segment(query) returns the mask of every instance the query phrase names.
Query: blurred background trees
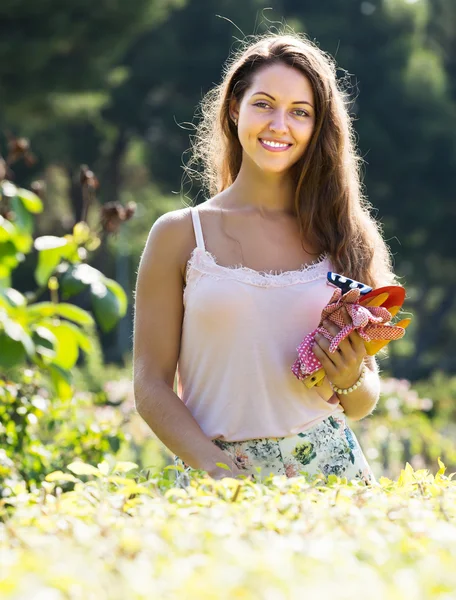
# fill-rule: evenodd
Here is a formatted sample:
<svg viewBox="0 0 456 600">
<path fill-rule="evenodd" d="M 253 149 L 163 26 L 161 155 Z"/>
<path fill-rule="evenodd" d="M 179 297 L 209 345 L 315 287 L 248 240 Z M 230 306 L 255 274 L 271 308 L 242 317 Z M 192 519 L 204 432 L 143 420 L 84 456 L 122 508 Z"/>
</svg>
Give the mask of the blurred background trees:
<svg viewBox="0 0 456 600">
<path fill-rule="evenodd" d="M 59 3 L 55 1 L 5 0 L 0 7 L 0 155 L 8 156 L 8 136 L 29 137 L 35 161 L 18 161 L 14 168 L 15 184 L 25 186 L 38 179 L 44 183 L 44 211 L 35 217 L 37 234 L 66 234 L 80 218 L 83 206 L 79 178 L 81 164 L 89 165 L 99 180 L 98 203 L 137 201 L 137 217 L 126 224 L 98 254 L 94 265 L 123 285 L 130 299 L 129 311 L 115 330 L 102 336 L 106 361 L 126 362 L 131 351 L 132 297 L 139 257 L 150 227 L 162 212 L 182 207 L 189 199 L 203 200 L 201 190 L 181 177 L 197 105 L 204 93 L 220 80 L 222 63 L 245 36 L 286 24 L 307 35 L 337 59 L 339 74 L 350 82 L 353 92 L 352 111 L 364 164 L 365 186 L 394 255 L 395 267 L 408 291 L 406 307 L 415 317 L 404 339 L 392 345 L 381 367 L 392 376 L 416 380 L 429 378 L 437 370 L 454 373 L 456 360 L 450 344 L 456 332 L 455 303 L 456 273 L 454 232 L 456 162 L 456 5 L 450 0 L 327 0 L 317 3 L 310 0 L 271 0 L 266 7 L 257 0 L 132 0 L 126 3 L 116 0 L 106 5 L 82 0 Z M 25 265 L 15 286 L 24 292 L 30 289 L 30 269 Z"/>
</svg>

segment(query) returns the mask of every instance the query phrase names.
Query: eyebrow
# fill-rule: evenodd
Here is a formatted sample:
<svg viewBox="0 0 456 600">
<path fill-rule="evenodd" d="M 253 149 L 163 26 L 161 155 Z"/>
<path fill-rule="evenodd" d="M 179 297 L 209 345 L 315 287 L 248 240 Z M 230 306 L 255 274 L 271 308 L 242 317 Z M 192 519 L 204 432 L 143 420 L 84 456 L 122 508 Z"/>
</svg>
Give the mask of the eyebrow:
<svg viewBox="0 0 456 600">
<path fill-rule="evenodd" d="M 259 95 L 263 95 L 267 96 L 273 100 L 274 101 L 276 100 L 273 96 L 265 92 L 261 91 L 253 94 L 252 95 L 252 96 Z M 307 104 L 313 108 L 312 104 L 310 102 L 306 101 L 295 101 L 291 103 L 294 104 Z"/>
</svg>

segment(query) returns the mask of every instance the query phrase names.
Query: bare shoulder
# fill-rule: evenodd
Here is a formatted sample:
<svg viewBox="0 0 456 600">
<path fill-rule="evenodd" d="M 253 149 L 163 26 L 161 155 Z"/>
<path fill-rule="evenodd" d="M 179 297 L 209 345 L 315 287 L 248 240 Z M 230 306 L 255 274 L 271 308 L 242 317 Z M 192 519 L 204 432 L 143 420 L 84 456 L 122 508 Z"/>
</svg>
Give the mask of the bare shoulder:
<svg viewBox="0 0 456 600">
<path fill-rule="evenodd" d="M 180 269 L 182 276 L 184 276 L 185 268 L 186 263 L 195 245 L 195 239 L 194 235 L 190 207 L 173 210 L 163 214 L 155 221 L 150 230 L 144 254 L 152 252 L 165 256 L 170 260 Z"/>
</svg>

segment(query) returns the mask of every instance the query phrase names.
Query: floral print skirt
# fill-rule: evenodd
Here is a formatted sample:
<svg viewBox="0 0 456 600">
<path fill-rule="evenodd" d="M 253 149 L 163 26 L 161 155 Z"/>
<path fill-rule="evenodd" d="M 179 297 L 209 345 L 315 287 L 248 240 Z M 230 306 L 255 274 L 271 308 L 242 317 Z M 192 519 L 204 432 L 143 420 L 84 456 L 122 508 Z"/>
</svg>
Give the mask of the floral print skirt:
<svg viewBox="0 0 456 600">
<path fill-rule="evenodd" d="M 246 476 L 252 476 L 253 480 L 260 481 L 271 474 L 292 477 L 303 475 L 312 476 L 322 474 L 326 477 L 332 474 L 345 478 L 349 481 L 353 479 L 361 481 L 367 485 L 377 483 L 370 467 L 353 432 L 347 425 L 344 414 L 339 413 L 327 418 L 304 432 L 289 437 L 261 438 L 235 442 L 224 441 L 217 439 L 211 440 L 231 458 L 239 468 L 245 471 Z M 189 483 L 188 474 L 192 469 L 177 456 L 174 456 L 174 465 L 182 467 L 184 471 L 176 471 L 176 487 L 186 487 Z"/>
</svg>

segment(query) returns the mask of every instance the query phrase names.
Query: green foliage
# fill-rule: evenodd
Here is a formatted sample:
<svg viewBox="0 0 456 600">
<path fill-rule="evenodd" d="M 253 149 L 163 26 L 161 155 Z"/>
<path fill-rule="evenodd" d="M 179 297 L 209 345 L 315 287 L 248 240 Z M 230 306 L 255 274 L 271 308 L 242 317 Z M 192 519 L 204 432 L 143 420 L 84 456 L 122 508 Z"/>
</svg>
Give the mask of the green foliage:
<svg viewBox="0 0 456 600">
<path fill-rule="evenodd" d="M 31 596 L 110 599 L 182 598 L 212 600 L 304 597 L 313 598 L 356 599 L 368 596 L 374 600 L 411 600 L 451 598 L 455 588 L 454 545 L 456 530 L 456 483 L 441 464 L 437 475 L 406 465 L 396 482 L 382 477 L 378 486 L 367 487 L 333 477 L 325 484 L 321 479 L 266 477 L 262 484 L 228 478 L 216 481 L 199 471 L 192 472 L 188 489 L 174 488 L 170 469 L 154 477 L 138 471 L 135 464 L 107 460 L 94 464 L 73 461 L 67 468 L 50 474 L 40 488 L 28 494 L 22 485 L 14 485 L 0 503 L 0 553 L 7 562 L 0 581 L 0 594 L 4 600 Z"/>
<path fill-rule="evenodd" d="M 166 16 L 170 9 L 181 4 L 181 0 L 136 0 L 126 3 L 121 0 L 113 0 L 105 5 L 82 0 L 70 0 L 64 4 L 56 2 L 35 3 L 29 0 L 4 0 L 0 6 L 0 19 L 2 23 L 2 44 L 0 48 L 0 103 L 10 116 L 20 120 L 21 109 L 33 115 L 49 114 L 54 94 L 61 92 L 83 92 L 111 79 L 111 68 L 132 41 L 146 29 L 160 24 Z M 51 89 L 53 94 L 46 95 Z"/>
<path fill-rule="evenodd" d="M 0 379 L 0 449 L 0 497 L 11 481 L 16 482 L 22 480 L 30 490 L 43 481 L 46 474 L 53 470 L 62 469 L 68 463 L 77 458 L 84 461 L 99 462 L 107 456 L 115 455 L 125 438 L 122 428 L 124 424 L 124 415 L 105 405 L 103 397 L 99 398 L 92 394 L 76 393 L 73 398 L 67 399 L 53 395 L 46 380 L 39 371 L 27 369 L 22 372 L 18 383 Z"/>
<path fill-rule="evenodd" d="M 0 204 L 8 218 L 0 216 L 0 368 L 7 370 L 25 364 L 34 364 L 47 371 L 58 395 L 63 398 L 71 397 L 71 371 L 76 364 L 81 351 L 90 354 L 92 347 L 89 331 L 94 328 L 95 321 L 89 312 L 71 304 L 59 302 L 58 291 L 61 286 L 65 300 L 87 289 L 91 298 L 93 311 L 98 324 L 104 332 L 110 331 L 126 313 L 128 304 L 125 292 L 117 282 L 106 277 L 98 270 L 82 262 L 89 252 L 97 248 L 101 241 L 85 222 L 76 223 L 71 234 L 61 237 L 50 235 L 37 237 L 33 243 L 33 223 L 31 215 L 43 210 L 41 199 L 30 191 L 18 188 L 5 179 L 0 185 Z M 36 281 L 40 288 L 35 294 L 23 295 L 11 287 L 11 273 L 34 247 L 39 252 L 35 276 Z M 51 296 L 51 301 L 37 302 L 37 297 L 48 289 Z"/>
<path fill-rule="evenodd" d="M 456 412 L 455 408 L 456 392 L 456 379 L 437 372 L 428 383 L 423 381 L 413 385 L 409 381 L 390 378 L 381 378 L 381 398 L 373 414 L 359 422 L 349 423 L 359 440 L 365 454 L 375 473 L 380 474 L 387 473 L 393 477 L 405 462 L 410 462 L 414 468 L 431 468 L 440 456 L 450 469 L 456 469 Z"/>
</svg>

